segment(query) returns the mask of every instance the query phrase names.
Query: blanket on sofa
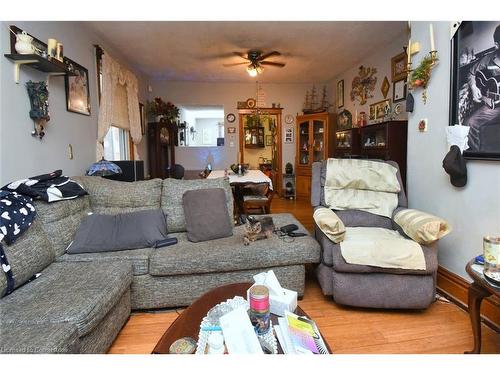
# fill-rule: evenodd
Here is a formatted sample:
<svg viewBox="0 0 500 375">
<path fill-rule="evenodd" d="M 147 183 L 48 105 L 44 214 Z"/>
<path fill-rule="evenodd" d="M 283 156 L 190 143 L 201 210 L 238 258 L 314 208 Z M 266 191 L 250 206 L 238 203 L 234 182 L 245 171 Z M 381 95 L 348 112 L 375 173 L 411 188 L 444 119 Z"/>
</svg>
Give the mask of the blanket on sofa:
<svg viewBox="0 0 500 375">
<path fill-rule="evenodd" d="M 397 169 L 386 163 L 355 159 L 338 159 L 330 158 L 327 162 L 326 179 L 324 188 L 325 202 L 332 209 L 340 210 L 353 209 L 361 210 L 391 218 L 394 210 L 398 204 L 398 194 L 401 190 L 397 177 Z"/>
<path fill-rule="evenodd" d="M 396 231 L 383 228 L 367 227 L 347 227 L 344 240 L 340 244 L 341 252 L 343 257 L 347 263 L 374 266 L 378 267 L 420 270 L 426 270 L 426 265 L 425 258 L 421 246 L 415 242 L 402 236 Z"/>
</svg>

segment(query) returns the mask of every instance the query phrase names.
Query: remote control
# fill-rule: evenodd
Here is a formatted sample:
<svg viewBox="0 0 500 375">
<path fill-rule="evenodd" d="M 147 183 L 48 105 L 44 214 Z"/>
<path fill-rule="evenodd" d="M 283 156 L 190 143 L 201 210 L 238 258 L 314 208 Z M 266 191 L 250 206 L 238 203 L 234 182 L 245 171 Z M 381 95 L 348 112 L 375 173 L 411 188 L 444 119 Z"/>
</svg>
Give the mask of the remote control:
<svg viewBox="0 0 500 375">
<path fill-rule="evenodd" d="M 289 233 L 294 231 L 298 229 L 298 226 L 294 224 L 290 224 L 282 227 L 280 229 L 281 232 L 289 234 Z"/>
<path fill-rule="evenodd" d="M 155 248 L 159 248 L 169 246 L 176 244 L 177 244 L 178 241 L 177 238 L 173 237 L 174 238 L 167 238 L 156 242 L 155 247 Z"/>
<path fill-rule="evenodd" d="M 303 237 L 308 235 L 306 233 L 298 232 L 289 232 L 288 235 L 290 237 Z"/>
</svg>

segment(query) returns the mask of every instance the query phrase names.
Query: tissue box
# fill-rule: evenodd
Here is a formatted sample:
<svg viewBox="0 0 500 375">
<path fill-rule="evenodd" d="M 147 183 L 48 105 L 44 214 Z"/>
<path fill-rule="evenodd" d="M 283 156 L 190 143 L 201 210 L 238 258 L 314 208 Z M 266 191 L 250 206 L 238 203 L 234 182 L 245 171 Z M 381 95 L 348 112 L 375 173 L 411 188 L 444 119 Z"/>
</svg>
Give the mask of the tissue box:
<svg viewBox="0 0 500 375">
<path fill-rule="evenodd" d="M 270 313 L 283 317 L 285 316 L 285 311 L 294 312 L 297 307 L 298 292 L 282 288 L 283 293 L 284 294 L 278 297 L 274 295 L 270 294 L 269 296 L 270 306 Z M 249 301 L 249 290 L 247 290 L 247 301 Z"/>
</svg>

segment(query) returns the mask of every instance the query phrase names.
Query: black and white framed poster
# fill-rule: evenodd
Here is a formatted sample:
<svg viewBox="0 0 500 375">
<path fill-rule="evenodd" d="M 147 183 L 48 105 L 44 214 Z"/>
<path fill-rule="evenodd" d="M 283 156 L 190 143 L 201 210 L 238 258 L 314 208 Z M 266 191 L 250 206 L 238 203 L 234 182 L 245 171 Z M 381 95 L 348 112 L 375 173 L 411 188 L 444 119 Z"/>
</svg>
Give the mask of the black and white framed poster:
<svg viewBox="0 0 500 375">
<path fill-rule="evenodd" d="M 90 116 L 90 101 L 89 78 L 88 70 L 82 66 L 68 59 L 69 62 L 72 66 L 75 75 L 65 75 L 65 84 L 67 104 L 67 110 L 70 111 Z"/>
<path fill-rule="evenodd" d="M 472 159 L 479 159 L 500 160 L 500 21 L 468 21 L 461 23 L 452 40 L 452 69 L 450 111 L 450 125 L 460 125 L 469 126 L 468 144 L 469 148 L 463 152 L 464 157 Z"/>
</svg>

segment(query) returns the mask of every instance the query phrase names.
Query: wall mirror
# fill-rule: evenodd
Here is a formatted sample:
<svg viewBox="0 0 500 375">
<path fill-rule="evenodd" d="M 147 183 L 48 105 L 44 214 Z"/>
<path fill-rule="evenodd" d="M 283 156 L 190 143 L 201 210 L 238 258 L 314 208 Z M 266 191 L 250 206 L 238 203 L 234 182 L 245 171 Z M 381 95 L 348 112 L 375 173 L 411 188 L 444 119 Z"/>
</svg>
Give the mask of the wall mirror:
<svg viewBox="0 0 500 375">
<path fill-rule="evenodd" d="M 180 113 L 180 125 L 178 133 L 178 145 L 181 147 L 211 147 L 224 145 L 224 109 L 222 105 L 179 105 Z"/>
</svg>

